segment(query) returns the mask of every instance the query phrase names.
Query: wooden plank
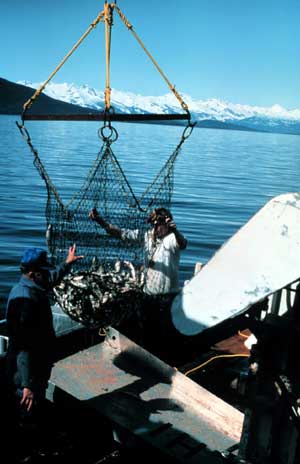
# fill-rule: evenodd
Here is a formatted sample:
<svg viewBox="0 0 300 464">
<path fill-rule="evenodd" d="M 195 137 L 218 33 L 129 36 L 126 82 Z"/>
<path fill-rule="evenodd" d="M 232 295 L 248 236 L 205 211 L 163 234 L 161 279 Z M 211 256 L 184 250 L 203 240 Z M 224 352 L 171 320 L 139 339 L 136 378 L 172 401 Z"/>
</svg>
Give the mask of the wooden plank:
<svg viewBox="0 0 300 464">
<path fill-rule="evenodd" d="M 124 336 L 114 329 L 110 329 L 109 334 L 104 342 L 62 360 L 55 364 L 51 378 L 52 389 L 56 386 L 108 417 L 112 423 L 170 455 L 175 456 L 184 463 L 186 454 L 197 455 L 205 449 L 206 454 L 216 450 L 221 451 L 239 442 L 243 420 L 243 414 L 194 382 L 174 368 L 169 366 Z M 184 443 L 180 440 L 184 436 Z"/>
</svg>

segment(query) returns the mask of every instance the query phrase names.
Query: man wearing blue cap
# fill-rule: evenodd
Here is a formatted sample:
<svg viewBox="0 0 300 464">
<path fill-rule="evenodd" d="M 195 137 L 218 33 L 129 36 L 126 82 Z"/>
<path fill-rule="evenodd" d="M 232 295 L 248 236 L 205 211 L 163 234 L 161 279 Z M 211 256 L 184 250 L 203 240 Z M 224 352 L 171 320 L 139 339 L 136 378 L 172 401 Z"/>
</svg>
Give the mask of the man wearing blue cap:
<svg viewBox="0 0 300 464">
<path fill-rule="evenodd" d="M 55 334 L 53 326 L 52 314 L 49 296 L 49 290 L 54 286 L 70 271 L 72 263 L 84 257 L 76 255 L 76 244 L 70 247 L 65 262 L 55 267 L 48 262 L 46 250 L 39 248 L 30 248 L 26 249 L 21 260 L 20 267 L 22 274 L 20 281 L 11 291 L 8 298 L 6 316 L 9 341 L 7 357 L 8 377 L 10 386 L 19 398 L 18 402 L 20 406 L 21 420 L 25 420 L 29 417 L 39 413 L 39 406 L 44 402 L 46 390 L 51 371 L 54 355 Z"/>
</svg>

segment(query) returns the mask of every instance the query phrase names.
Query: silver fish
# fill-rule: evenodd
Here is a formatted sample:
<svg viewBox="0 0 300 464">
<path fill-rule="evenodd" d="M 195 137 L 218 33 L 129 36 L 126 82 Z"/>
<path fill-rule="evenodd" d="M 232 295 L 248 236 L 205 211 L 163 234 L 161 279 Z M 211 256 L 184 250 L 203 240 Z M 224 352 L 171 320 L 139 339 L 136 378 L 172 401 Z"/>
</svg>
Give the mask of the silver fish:
<svg viewBox="0 0 300 464">
<path fill-rule="evenodd" d="M 143 282 L 142 273 L 135 269 L 134 265 L 128 261 L 118 261 L 112 266 L 99 266 L 97 261 L 93 260 L 91 267 L 88 271 L 80 271 L 68 274 L 53 291 L 56 300 L 64 312 L 68 314 L 71 318 L 90 327 L 95 326 L 105 328 L 111 325 L 117 325 L 133 311 L 135 311 L 138 304 L 141 298 Z"/>
</svg>

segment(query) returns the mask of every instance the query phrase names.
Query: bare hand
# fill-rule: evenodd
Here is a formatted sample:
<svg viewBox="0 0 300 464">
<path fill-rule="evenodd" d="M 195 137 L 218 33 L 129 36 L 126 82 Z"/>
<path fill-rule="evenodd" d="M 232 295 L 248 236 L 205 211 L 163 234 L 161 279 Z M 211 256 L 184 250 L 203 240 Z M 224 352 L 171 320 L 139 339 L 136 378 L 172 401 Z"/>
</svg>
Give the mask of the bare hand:
<svg viewBox="0 0 300 464">
<path fill-rule="evenodd" d="M 20 404 L 25 406 L 28 412 L 29 411 L 30 411 L 33 405 L 34 399 L 34 394 L 29 388 L 25 387 L 24 389 L 23 387 L 23 393 L 22 398 L 20 402 Z"/>
<path fill-rule="evenodd" d="M 82 255 L 76 256 L 76 244 L 74 243 L 73 245 L 69 247 L 68 255 L 66 259 L 66 263 L 69 264 L 70 264 L 78 260 L 78 259 L 82 259 L 85 257 Z"/>
</svg>

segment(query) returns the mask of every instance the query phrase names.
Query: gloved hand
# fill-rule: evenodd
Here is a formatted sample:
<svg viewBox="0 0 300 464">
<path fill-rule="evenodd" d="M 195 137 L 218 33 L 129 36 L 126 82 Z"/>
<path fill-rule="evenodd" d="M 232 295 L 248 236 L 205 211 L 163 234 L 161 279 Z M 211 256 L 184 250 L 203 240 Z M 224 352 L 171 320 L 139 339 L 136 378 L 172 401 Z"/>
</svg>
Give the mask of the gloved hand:
<svg viewBox="0 0 300 464">
<path fill-rule="evenodd" d="M 176 230 L 177 227 L 175 222 L 169 217 L 167 217 L 166 220 L 166 224 L 169 230 L 173 231 Z"/>
</svg>

